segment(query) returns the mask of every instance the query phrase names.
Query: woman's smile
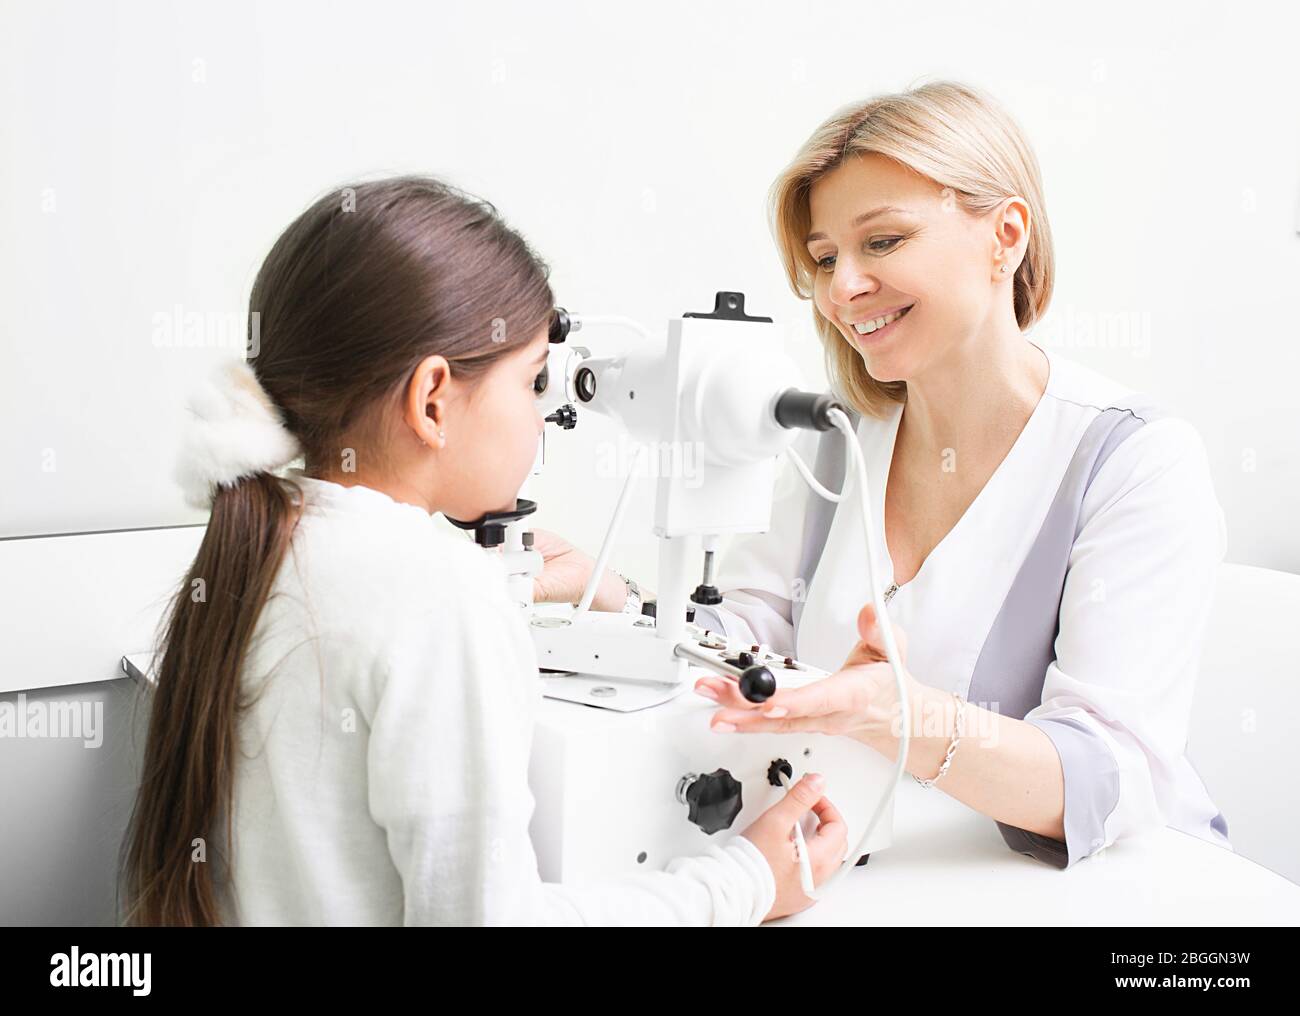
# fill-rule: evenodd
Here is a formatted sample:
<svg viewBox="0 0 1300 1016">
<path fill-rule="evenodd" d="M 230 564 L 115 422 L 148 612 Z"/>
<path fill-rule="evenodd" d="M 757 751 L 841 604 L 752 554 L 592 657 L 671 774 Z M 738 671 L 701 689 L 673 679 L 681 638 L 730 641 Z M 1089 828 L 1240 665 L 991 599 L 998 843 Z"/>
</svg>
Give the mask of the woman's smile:
<svg viewBox="0 0 1300 1016">
<path fill-rule="evenodd" d="M 905 317 L 915 304 L 911 304 L 898 311 L 874 318 L 850 323 L 850 337 L 861 348 L 875 347 L 896 333 L 898 322 Z"/>
</svg>

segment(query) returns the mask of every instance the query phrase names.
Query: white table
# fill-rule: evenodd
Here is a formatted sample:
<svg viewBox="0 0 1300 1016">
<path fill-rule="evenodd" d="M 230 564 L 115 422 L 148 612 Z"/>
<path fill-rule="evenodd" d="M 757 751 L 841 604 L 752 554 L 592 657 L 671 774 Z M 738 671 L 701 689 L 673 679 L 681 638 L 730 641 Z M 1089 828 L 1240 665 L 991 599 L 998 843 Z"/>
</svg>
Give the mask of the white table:
<svg viewBox="0 0 1300 1016">
<path fill-rule="evenodd" d="M 1241 926 L 1300 925 L 1300 886 L 1232 851 L 1168 828 L 1122 840 L 1062 871 L 1008 848 L 993 821 L 936 789 L 926 790 L 905 776 L 895 802 L 894 844 L 845 876 L 827 896 L 807 911 L 770 923 L 774 926 L 1097 925 L 1232 925 Z"/>
<path fill-rule="evenodd" d="M 1009 849 L 992 820 L 936 789 L 924 790 L 908 775 L 898 787 L 892 845 L 843 878 L 825 898 L 806 911 L 770 923 L 766 926 L 1152 926 L 1300 926 L 1300 886 L 1229 850 L 1167 827 L 1122 840 L 1063 871 Z M 148 655 L 125 657 L 141 674 L 150 672 Z"/>
</svg>

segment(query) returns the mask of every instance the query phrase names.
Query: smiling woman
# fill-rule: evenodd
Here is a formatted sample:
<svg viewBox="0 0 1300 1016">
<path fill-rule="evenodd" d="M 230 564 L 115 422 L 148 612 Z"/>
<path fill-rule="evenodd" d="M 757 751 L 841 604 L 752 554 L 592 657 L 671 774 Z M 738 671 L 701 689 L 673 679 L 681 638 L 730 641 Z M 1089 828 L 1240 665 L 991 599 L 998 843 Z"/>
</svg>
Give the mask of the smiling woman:
<svg viewBox="0 0 1300 1016">
<path fill-rule="evenodd" d="M 886 564 L 887 610 L 904 651 L 910 714 L 909 773 L 994 819 L 1010 847 L 1062 869 L 1145 827 L 1167 824 L 1226 847 L 1227 826 L 1185 754 L 1189 711 L 1216 570 L 1225 550 L 1225 529 L 1200 437 L 1190 425 L 1163 412 L 1154 401 L 1036 344 L 1024 334 L 1046 311 L 1053 287 L 1053 251 L 1037 161 L 1017 125 L 993 100 L 962 84 L 941 82 L 847 107 L 819 126 L 772 187 L 772 223 L 790 285 L 812 308 L 833 388 L 853 407 L 872 500 L 873 544 Z M 899 706 L 867 586 L 866 547 L 851 497 L 832 506 L 796 482 L 775 506 L 770 530 L 733 541 L 714 579 L 724 603 L 696 609 L 697 622 L 745 643 L 761 643 L 837 674 L 796 691 L 779 691 L 760 709 L 742 699 L 731 683 L 705 678 L 698 688 L 724 705 L 713 721 L 720 731 L 814 730 L 855 737 L 894 761 L 899 752 Z M 802 449 L 823 485 L 838 490 L 846 477 L 846 439 L 830 431 Z"/>
<path fill-rule="evenodd" d="M 848 332 L 866 332 L 882 315 L 921 303 L 910 327 L 936 333 L 955 328 L 968 330 L 989 297 L 978 264 L 962 256 L 968 243 L 992 240 L 981 226 L 1013 198 L 1025 237 L 1019 260 L 1003 273 L 1012 277 L 1011 313 L 1019 330 L 1028 329 L 1044 315 L 1051 298 L 1054 275 L 1053 247 L 1037 161 L 1014 122 L 1000 107 L 964 84 L 942 82 L 843 108 L 819 127 L 774 184 L 771 192 L 772 224 L 788 280 L 797 296 L 814 300 L 814 325 L 824 347 L 830 372 L 857 409 L 874 415 L 905 397 L 904 373 L 873 361 L 870 369 Z M 850 249 L 856 260 L 891 263 L 891 288 L 874 294 L 869 306 L 836 313 L 833 289 L 845 276 L 835 273 L 841 251 Z M 863 205 L 868 175 L 881 179 L 880 200 Z M 830 222 L 843 222 L 843 230 L 830 229 Z"/>
</svg>

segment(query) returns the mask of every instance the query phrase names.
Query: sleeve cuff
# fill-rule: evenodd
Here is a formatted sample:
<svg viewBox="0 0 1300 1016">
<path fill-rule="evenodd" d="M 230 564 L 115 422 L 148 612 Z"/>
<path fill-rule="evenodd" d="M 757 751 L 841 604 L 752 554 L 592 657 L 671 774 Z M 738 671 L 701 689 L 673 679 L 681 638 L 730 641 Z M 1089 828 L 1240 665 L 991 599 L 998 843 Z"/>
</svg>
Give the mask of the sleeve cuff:
<svg viewBox="0 0 1300 1016">
<path fill-rule="evenodd" d="M 1118 802 L 1120 785 L 1118 766 L 1111 750 L 1098 734 L 1076 719 L 1068 717 L 1027 719 L 1050 737 L 1060 758 L 1064 780 L 1064 822 L 1066 837 L 1064 842 L 1000 822 L 996 824 L 1009 848 L 1062 870 L 1106 846 L 1105 822 Z"/>
<path fill-rule="evenodd" d="M 776 889 L 774 875 L 766 858 L 754 843 L 742 835 L 736 835 L 726 845 L 728 850 L 741 853 L 748 862 L 747 866 L 752 868 L 761 886 L 754 912 L 754 924 L 760 923 L 771 910 L 775 903 Z"/>
</svg>

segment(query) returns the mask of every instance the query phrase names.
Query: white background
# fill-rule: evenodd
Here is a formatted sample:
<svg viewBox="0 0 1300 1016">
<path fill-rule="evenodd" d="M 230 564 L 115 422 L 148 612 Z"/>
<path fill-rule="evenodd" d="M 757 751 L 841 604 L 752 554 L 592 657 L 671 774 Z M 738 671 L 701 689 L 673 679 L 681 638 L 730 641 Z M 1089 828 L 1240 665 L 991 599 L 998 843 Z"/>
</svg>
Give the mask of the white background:
<svg viewBox="0 0 1300 1016">
<path fill-rule="evenodd" d="M 251 278 L 274 237 L 316 194 L 360 174 L 430 171 L 492 200 L 552 265 L 557 301 L 576 310 L 630 315 L 656 327 L 687 309 L 709 309 L 715 289 L 744 289 L 752 311 L 783 322 L 811 384 L 823 381 L 809 310 L 786 289 L 766 223 L 765 190 L 808 133 L 833 110 L 852 100 L 946 76 L 989 90 L 1024 126 L 1041 162 L 1059 264 L 1055 301 L 1034 339 L 1157 396 L 1196 424 L 1207 443 L 1230 530 L 1229 559 L 1300 572 L 1297 372 L 1300 334 L 1300 68 L 1296 8 L 1266 3 L 1095 4 L 1047 9 L 1016 3 L 545 4 L 197 3 L 12 4 L 0 8 L 0 537 L 198 522 L 169 480 L 185 393 L 223 348 L 167 348 L 158 328 L 179 309 L 216 321 L 244 312 Z M 589 415 L 575 432 L 557 436 L 540 486 L 541 521 L 594 551 L 620 481 L 592 475 L 593 448 L 613 433 Z M 654 582 L 649 503 L 635 507 L 614 564 Z"/>
</svg>

